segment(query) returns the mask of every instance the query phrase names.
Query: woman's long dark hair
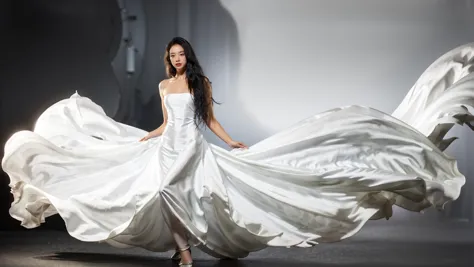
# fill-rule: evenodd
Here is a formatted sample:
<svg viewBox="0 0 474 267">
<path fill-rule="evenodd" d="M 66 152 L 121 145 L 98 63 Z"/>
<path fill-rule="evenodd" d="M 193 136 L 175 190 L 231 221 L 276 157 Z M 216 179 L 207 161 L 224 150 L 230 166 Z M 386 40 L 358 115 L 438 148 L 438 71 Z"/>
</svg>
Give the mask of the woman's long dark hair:
<svg viewBox="0 0 474 267">
<path fill-rule="evenodd" d="M 188 84 L 188 88 L 193 97 L 195 111 L 194 115 L 196 127 L 203 123 L 207 124 L 213 116 L 212 109 L 213 102 L 220 104 L 213 99 L 211 89 L 211 81 L 205 76 L 191 45 L 187 40 L 181 37 L 175 37 L 167 45 L 164 57 L 164 63 L 166 68 L 167 76 L 171 78 L 176 76 L 177 71 L 171 63 L 169 52 L 172 46 L 178 44 L 184 49 L 186 60 L 186 77 Z"/>
</svg>

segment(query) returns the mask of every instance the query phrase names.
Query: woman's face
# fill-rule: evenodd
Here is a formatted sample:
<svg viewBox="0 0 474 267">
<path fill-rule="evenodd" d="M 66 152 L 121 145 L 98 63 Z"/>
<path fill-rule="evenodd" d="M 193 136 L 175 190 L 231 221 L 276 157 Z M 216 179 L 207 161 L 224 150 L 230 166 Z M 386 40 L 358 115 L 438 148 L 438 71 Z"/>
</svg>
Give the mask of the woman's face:
<svg viewBox="0 0 474 267">
<path fill-rule="evenodd" d="M 184 50 L 181 45 L 176 44 L 171 47 L 169 52 L 170 58 L 171 63 L 175 69 L 179 72 L 186 66 L 186 59 L 185 55 Z"/>
</svg>

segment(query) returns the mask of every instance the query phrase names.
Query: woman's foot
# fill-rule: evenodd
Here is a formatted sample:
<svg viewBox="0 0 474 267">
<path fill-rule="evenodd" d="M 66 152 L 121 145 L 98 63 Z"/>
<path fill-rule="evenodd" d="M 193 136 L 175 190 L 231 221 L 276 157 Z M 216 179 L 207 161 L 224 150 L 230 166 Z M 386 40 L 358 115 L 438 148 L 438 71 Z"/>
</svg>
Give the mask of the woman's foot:
<svg viewBox="0 0 474 267">
<path fill-rule="evenodd" d="M 191 267 L 193 262 L 192 259 L 190 247 L 188 245 L 188 247 L 181 249 L 179 249 L 180 257 L 181 260 L 179 264 L 181 266 Z"/>
</svg>

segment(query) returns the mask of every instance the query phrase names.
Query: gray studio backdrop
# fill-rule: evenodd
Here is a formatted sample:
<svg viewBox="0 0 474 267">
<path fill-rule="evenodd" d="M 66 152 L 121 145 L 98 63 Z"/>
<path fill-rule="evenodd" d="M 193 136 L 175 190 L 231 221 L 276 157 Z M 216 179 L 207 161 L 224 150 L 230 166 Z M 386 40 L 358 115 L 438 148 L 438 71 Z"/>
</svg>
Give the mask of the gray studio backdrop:
<svg viewBox="0 0 474 267">
<path fill-rule="evenodd" d="M 2 125 L 14 125 L 11 130 L 32 124 L 31 114 L 37 114 L 46 106 L 63 97 L 67 97 L 76 90 L 100 104 L 109 115 L 123 121 L 147 129 L 159 126 L 162 120 L 160 99 L 157 95 L 157 84 L 164 78 L 163 55 L 166 44 L 173 36 L 180 35 L 191 41 L 207 74 L 213 82 L 215 99 L 223 104 L 215 107 L 217 118 L 233 138 L 251 145 L 304 118 L 331 108 L 353 104 L 366 105 L 391 114 L 425 68 L 444 53 L 459 45 L 474 41 L 474 0 L 206 0 L 158 0 L 108 1 L 36 1 L 21 0 L 50 10 L 53 18 L 72 17 L 85 21 L 78 32 L 69 36 L 64 44 L 57 44 L 68 29 L 46 37 L 36 36 L 34 44 L 43 48 L 40 52 L 27 47 L 29 58 L 17 63 L 22 53 L 10 57 L 9 76 L 1 80 L 2 94 L 11 97 L 7 104 L 2 96 Z M 474 211 L 473 200 L 474 168 L 472 164 L 474 133 L 466 128 L 454 128 L 452 134 L 462 137 L 447 151 L 459 160 L 459 168 L 469 179 L 461 197 L 443 213 L 432 212 L 422 215 L 396 210 L 393 222 L 420 222 L 454 220 L 470 222 Z M 127 79 L 125 64 L 126 52 L 121 38 L 120 5 L 138 17 L 127 25 L 137 47 L 135 72 Z M 225 147 L 209 130 L 205 134 L 210 142 Z M 4 92 L 4 88 L 15 90 L 23 95 L 16 97 Z M 6 115 L 5 109 L 17 113 L 16 119 Z M 59 27 L 53 23 L 43 26 L 46 33 L 48 27 Z M 35 96 L 29 100 L 24 99 L 25 94 Z M 6 1 L 4 5 L 14 5 L 13 1 Z M 67 8 L 69 2 L 76 8 Z M 29 77 L 22 75 L 27 69 Z"/>
</svg>

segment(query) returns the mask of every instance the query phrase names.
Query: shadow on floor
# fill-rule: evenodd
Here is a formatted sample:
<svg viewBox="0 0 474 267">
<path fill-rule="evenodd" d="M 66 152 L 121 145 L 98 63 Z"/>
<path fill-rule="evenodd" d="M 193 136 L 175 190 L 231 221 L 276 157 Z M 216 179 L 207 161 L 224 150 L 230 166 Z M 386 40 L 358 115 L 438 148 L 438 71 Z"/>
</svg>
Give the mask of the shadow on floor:
<svg viewBox="0 0 474 267">
<path fill-rule="evenodd" d="M 267 258 L 263 259 L 220 260 L 198 260 L 194 262 L 193 267 L 203 266 L 208 267 L 258 267 L 262 266 L 281 267 L 331 267 L 335 266 L 354 267 L 362 267 L 379 266 L 390 267 L 409 266 L 413 267 L 417 266 L 421 267 L 436 266 L 449 266 L 456 262 L 445 262 L 441 261 L 437 263 L 430 261 L 423 263 L 410 263 L 400 264 L 402 263 L 380 262 L 381 261 L 371 262 L 369 257 L 365 262 L 350 262 L 342 263 L 335 259 L 334 263 L 326 262 L 322 263 L 312 262 L 304 262 L 304 257 L 292 260 L 271 259 Z M 93 253 L 63 252 L 60 252 L 48 255 L 32 257 L 37 260 L 52 261 L 57 261 L 62 262 L 61 266 L 70 266 L 71 262 L 80 262 L 82 267 L 95 266 L 106 264 L 112 266 L 177 266 L 177 262 L 174 262 L 167 258 L 163 258 L 141 255 L 123 255 L 115 254 Z M 471 266 L 466 263 L 468 265 L 456 264 L 456 266 Z"/>
</svg>

